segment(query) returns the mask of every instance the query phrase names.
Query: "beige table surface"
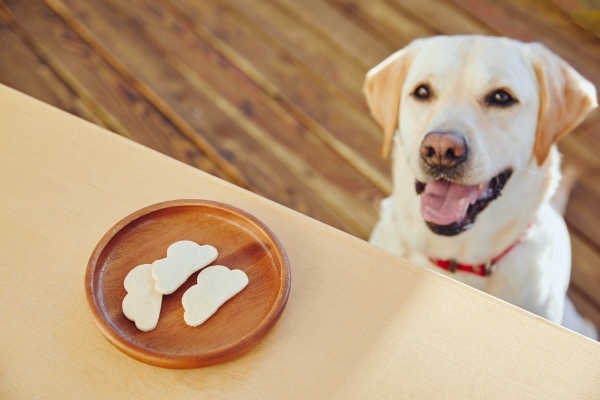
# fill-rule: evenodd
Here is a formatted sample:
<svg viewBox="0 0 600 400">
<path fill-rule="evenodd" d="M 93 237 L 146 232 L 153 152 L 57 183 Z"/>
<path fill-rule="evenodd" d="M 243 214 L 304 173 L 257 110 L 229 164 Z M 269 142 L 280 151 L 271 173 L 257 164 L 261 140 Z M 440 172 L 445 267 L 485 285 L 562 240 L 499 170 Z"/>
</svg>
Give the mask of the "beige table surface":
<svg viewBox="0 0 600 400">
<path fill-rule="evenodd" d="M 0 85 L 0 399 L 82 399 L 153 398 L 330 399 L 379 398 L 452 399 L 600 399 L 600 345 L 521 310 L 430 271 L 426 271 L 355 238 L 39 102 Z M 169 370 L 146 365 L 121 353 L 104 338 L 93 321 L 85 297 L 83 281 L 88 258 L 99 239 L 117 221 L 136 210 L 161 201 L 183 198 L 201 198 L 229 203 L 250 212 L 270 226 L 287 250 L 292 269 L 292 285 L 288 305 L 278 324 L 265 340 L 239 359 L 213 367 L 193 370 Z"/>
</svg>

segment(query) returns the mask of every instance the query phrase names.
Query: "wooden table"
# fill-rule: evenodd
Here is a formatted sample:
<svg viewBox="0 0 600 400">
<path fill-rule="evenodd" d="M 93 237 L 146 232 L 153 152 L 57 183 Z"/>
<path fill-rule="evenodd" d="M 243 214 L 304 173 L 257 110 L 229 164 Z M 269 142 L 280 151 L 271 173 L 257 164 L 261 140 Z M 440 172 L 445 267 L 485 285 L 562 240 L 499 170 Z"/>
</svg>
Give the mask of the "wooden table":
<svg viewBox="0 0 600 400">
<path fill-rule="evenodd" d="M 0 399 L 66 398 L 181 398 L 306 399 L 397 398 L 597 399 L 600 395 L 600 345 L 503 302 L 430 271 L 424 270 L 369 244 L 46 105 L 0 85 Z M 93 322 L 85 297 L 83 281 L 88 257 L 103 234 L 121 218 L 141 208 L 164 200 L 198 198 L 225 202 L 248 211 L 268 225 L 284 244 L 292 267 L 291 295 L 282 318 L 263 342 L 237 360 L 204 369 L 172 370 L 148 366 L 121 353 L 104 338 Z"/>
</svg>

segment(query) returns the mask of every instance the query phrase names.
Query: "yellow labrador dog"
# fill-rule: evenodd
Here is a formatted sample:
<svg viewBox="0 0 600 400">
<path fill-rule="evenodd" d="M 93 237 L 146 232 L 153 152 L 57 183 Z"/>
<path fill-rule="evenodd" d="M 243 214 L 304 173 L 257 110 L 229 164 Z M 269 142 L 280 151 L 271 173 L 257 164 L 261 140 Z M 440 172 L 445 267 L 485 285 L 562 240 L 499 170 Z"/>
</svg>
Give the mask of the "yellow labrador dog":
<svg viewBox="0 0 600 400">
<path fill-rule="evenodd" d="M 488 293 L 590 337 L 597 338 L 595 327 L 578 315 L 566 294 L 570 276 L 570 242 L 562 214 L 549 203 L 560 181 L 560 158 L 555 143 L 577 126 L 597 104 L 595 88 L 563 60 L 540 44 L 527 44 L 508 39 L 479 36 L 441 36 L 417 40 L 388 58 L 368 72 L 364 90 L 372 115 L 384 130 L 384 154 L 393 151 L 393 193 L 382 202 L 379 220 L 371 236 L 371 242 Z"/>
</svg>

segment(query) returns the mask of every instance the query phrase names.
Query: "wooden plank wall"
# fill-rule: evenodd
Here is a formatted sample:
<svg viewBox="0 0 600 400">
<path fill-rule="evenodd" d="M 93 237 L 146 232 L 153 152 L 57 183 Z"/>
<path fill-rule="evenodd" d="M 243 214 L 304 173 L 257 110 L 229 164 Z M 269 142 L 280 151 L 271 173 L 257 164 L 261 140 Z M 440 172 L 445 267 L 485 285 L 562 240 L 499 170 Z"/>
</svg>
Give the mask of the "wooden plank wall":
<svg viewBox="0 0 600 400">
<path fill-rule="evenodd" d="M 600 89 L 600 38 L 597 1 L 587 0 L 279 0 L 0 0 L 0 82 L 161 152 L 366 240 L 376 220 L 379 201 L 391 191 L 390 163 L 380 157 L 381 131 L 369 115 L 361 89 L 366 70 L 415 38 L 444 34 L 480 34 L 509 36 L 521 40 L 542 42 L 571 63 Z M 600 157 L 600 112 L 593 113 L 576 132 L 560 142 L 566 163 L 577 167 L 581 175 L 566 213 L 573 244 L 573 273 L 570 293 L 579 309 L 600 327 Z"/>
</svg>

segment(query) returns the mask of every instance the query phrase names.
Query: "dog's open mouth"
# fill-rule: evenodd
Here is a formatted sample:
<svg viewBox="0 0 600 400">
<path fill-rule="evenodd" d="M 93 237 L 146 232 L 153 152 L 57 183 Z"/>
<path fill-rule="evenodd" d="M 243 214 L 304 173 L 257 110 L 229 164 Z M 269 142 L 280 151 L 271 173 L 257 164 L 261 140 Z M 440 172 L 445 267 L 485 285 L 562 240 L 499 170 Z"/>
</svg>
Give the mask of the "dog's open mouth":
<svg viewBox="0 0 600 400">
<path fill-rule="evenodd" d="M 478 214 L 491 202 L 501 195 L 502 190 L 512 173 L 512 169 L 507 169 L 487 182 L 476 185 L 464 185 L 452 182 L 444 178 L 425 183 L 417 181 L 416 186 L 417 194 L 421 195 L 421 213 L 428 227 L 436 234 L 447 236 L 454 236 L 468 229 L 473 225 Z"/>
</svg>

